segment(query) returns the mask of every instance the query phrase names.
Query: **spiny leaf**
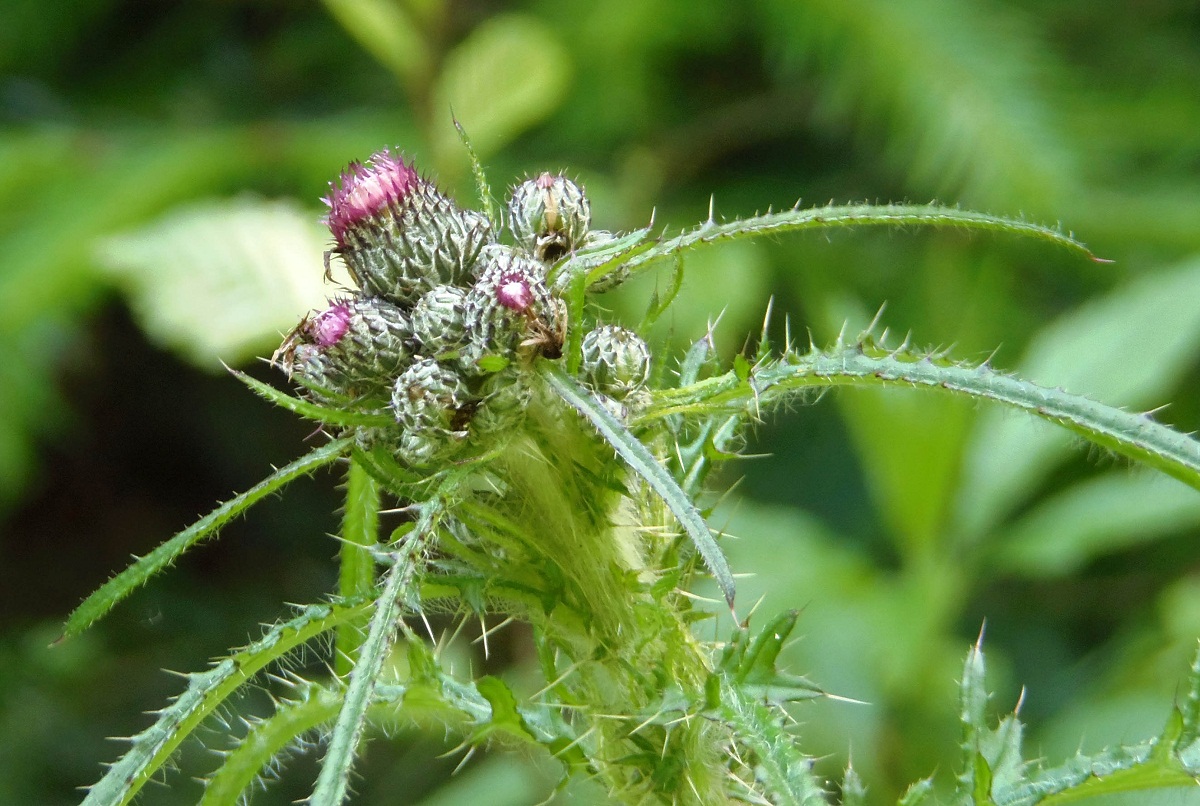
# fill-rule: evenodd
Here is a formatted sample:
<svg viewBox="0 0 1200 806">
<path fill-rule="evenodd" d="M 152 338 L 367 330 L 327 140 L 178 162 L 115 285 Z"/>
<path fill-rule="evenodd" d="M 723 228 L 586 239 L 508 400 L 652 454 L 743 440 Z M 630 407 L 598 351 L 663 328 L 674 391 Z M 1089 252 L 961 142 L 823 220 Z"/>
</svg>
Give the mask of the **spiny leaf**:
<svg viewBox="0 0 1200 806">
<path fill-rule="evenodd" d="M 841 787 L 841 806 L 866 806 L 867 800 L 867 787 L 851 763 L 846 769 Z"/>
<path fill-rule="evenodd" d="M 788 734 L 777 719 L 772 718 L 772 710 L 728 678 L 724 678 L 719 686 L 720 716 L 733 725 L 736 734 L 754 755 L 756 777 L 766 788 L 771 804 L 795 804 L 799 806 L 823 806 L 829 802 L 819 781 L 812 771 L 812 759 L 802 754 L 793 737 Z"/>
<path fill-rule="evenodd" d="M 991 400 L 1025 411 L 1055 423 L 1107 449 L 1160 470 L 1200 490 L 1200 442 L 1142 415 L 1133 414 L 1057 389 L 1050 389 L 994 371 L 987 364 L 976 366 L 954 363 L 939 355 L 919 354 L 900 350 L 890 351 L 865 342 L 850 346 L 838 345 L 827 351 L 816 350 L 804 355 L 790 355 L 775 363 L 757 368 L 748 380 L 742 382 L 733 371 L 686 387 L 658 392 L 652 404 L 632 423 L 635 427 L 672 414 L 711 414 L 716 411 L 741 410 L 779 399 L 798 389 L 828 386 L 904 386 L 930 389 Z"/>
<path fill-rule="evenodd" d="M 280 469 L 247 491 L 236 496 L 147 554 L 137 559 L 133 564 L 110 579 L 91 595 L 70 615 L 64 629 L 62 639 L 78 634 L 109 612 L 112 608 L 155 575 L 170 565 L 195 544 L 214 535 L 229 521 L 269 494 L 281 488 L 290 482 L 336 460 L 344 454 L 350 443 L 348 439 L 335 440 Z"/>
<path fill-rule="evenodd" d="M 816 698 L 824 695 L 824 691 L 806 678 L 782 672 L 777 667 L 778 655 L 797 624 L 800 610 L 783 612 L 768 624 L 751 643 L 748 629 L 741 627 L 725 651 L 721 664 L 722 672 L 727 675 L 746 693 L 768 702 L 779 703 Z"/>
<path fill-rule="evenodd" d="M 1053 806 L 1080 801 L 1105 794 L 1139 791 L 1162 788 L 1195 787 L 1195 779 L 1175 760 L 1154 758 L 1155 742 L 1149 742 L 1133 746 L 1117 748 L 1089 756 L 1079 756 L 1060 766 L 1041 771 L 1025 783 L 1006 792 L 1002 801 L 1007 806 Z"/>
<path fill-rule="evenodd" d="M 591 270 L 588 276 L 589 285 L 600 282 L 607 274 L 619 270 L 631 273 L 644 270 L 657 261 L 700 245 L 717 241 L 777 234 L 813 229 L 861 226 L 916 226 L 949 227 L 986 231 L 1030 237 L 1067 248 L 1093 259 L 1094 255 L 1084 244 L 1056 229 L 1021 220 L 936 205 L 863 205 L 829 206 L 772 213 L 717 224 L 711 220 L 676 237 L 661 241 L 621 261 L 614 261 Z"/>
<path fill-rule="evenodd" d="M 443 514 L 446 501 L 439 495 L 419 505 L 419 519 L 403 540 L 394 565 L 388 570 L 381 594 L 375 604 L 366 639 L 361 646 L 337 720 L 331 733 L 328 748 L 309 803 L 313 806 L 339 806 L 345 798 L 350 774 L 364 727 L 367 711 L 382 669 L 394 640 L 398 622 L 402 614 L 402 599 L 414 576 L 426 545 L 433 535 Z M 443 490 L 453 486 L 448 480 Z"/>
<path fill-rule="evenodd" d="M 278 406 L 308 419 L 335 425 L 346 426 L 388 427 L 396 424 L 393 416 L 385 414 L 375 414 L 339 408 L 331 408 L 319 405 L 279 390 L 240 371 L 229 368 L 230 373 L 261 397 Z"/>
<path fill-rule="evenodd" d="M 82 806 L 122 806 L 130 801 L 170 757 L 181 742 L 235 691 L 261 669 L 318 635 L 369 612 L 369 603 L 341 605 L 311 605 L 295 618 L 272 627 L 258 640 L 219 662 L 209 671 L 188 675 L 188 687 L 166 708 L 161 711 L 155 723 L 132 739 L 132 747 L 89 791 Z"/>
<path fill-rule="evenodd" d="M 704 520 L 691 501 L 671 476 L 638 439 L 586 390 L 557 366 L 547 361 L 541 364 L 542 373 L 554 391 L 588 420 L 631 468 L 649 484 L 674 514 L 697 549 L 731 607 L 735 596 L 735 583 L 727 562 Z"/>
<path fill-rule="evenodd" d="M 898 801 L 898 806 L 920 806 L 929 802 L 931 797 L 933 796 L 934 790 L 932 778 L 926 778 L 920 780 L 909 786 L 905 793 Z"/>
<path fill-rule="evenodd" d="M 684 274 L 684 264 L 682 256 L 677 256 L 672 273 L 670 283 L 665 293 L 660 296 L 659 291 L 655 290 L 646 311 L 638 328 L 638 332 L 644 335 L 650 330 L 658 319 L 674 302 L 683 286 Z"/>
<path fill-rule="evenodd" d="M 1141 274 L 1134 280 L 1063 315 L 1037 332 L 1016 369 L 1020 375 L 1040 384 L 1054 384 L 1133 411 L 1158 405 L 1192 370 L 1200 351 L 1200 307 L 1193 303 L 1200 295 L 1200 260 L 1192 259 L 1171 270 Z M 1072 440 L 1059 430 L 1039 428 L 1040 423 L 1004 416 L 1003 412 L 983 411 L 977 421 L 961 467 L 959 530 L 979 539 L 1017 510 L 1044 483 L 1046 477 L 1072 450 Z"/>
<path fill-rule="evenodd" d="M 587 286 L 606 276 L 632 256 L 653 246 L 654 241 L 646 241 L 652 229 L 646 227 L 580 248 L 564 260 L 553 266 L 548 274 L 548 281 L 551 285 L 558 286 L 577 277 L 584 277 Z"/>
<path fill-rule="evenodd" d="M 1188 676 L 1188 687 L 1186 697 L 1180 708 L 1183 720 L 1178 744 L 1181 748 L 1191 746 L 1200 736 L 1200 644 L 1193 657 Z"/>
<path fill-rule="evenodd" d="M 491 224 L 493 231 L 498 232 L 502 225 L 501 219 L 481 162 L 476 153 L 471 139 L 467 133 L 465 128 L 457 118 L 451 118 L 461 143 L 469 159 L 483 211 Z"/>
<path fill-rule="evenodd" d="M 220 767 L 207 781 L 199 806 L 224 806 L 238 802 L 243 793 L 261 774 L 262 770 L 300 736 L 330 721 L 336 716 L 342 700 L 341 693 L 320 685 L 308 684 L 298 699 L 281 703 L 271 716 L 255 724 L 234 750 L 226 754 Z"/>
</svg>

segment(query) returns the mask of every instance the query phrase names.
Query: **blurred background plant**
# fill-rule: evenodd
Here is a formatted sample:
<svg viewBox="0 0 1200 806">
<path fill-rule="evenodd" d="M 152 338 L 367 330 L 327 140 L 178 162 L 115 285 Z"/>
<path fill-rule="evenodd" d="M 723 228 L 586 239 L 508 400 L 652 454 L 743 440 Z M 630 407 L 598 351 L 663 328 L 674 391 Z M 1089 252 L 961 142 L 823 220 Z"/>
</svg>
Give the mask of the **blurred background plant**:
<svg viewBox="0 0 1200 806">
<path fill-rule="evenodd" d="M 388 143 L 418 156 L 444 188 L 473 203 L 468 163 L 451 126 L 450 109 L 466 125 L 497 186 L 544 169 L 569 169 L 587 186 L 599 228 L 690 225 L 706 216 L 712 193 L 718 217 L 829 200 L 936 200 L 1066 225 L 1113 264 L 1095 265 L 1035 244 L 955 233 L 855 233 L 728 244 L 689 256 L 682 300 L 659 325 L 658 351 L 693 340 L 723 310 L 717 341 L 730 357 L 757 326 L 768 298 L 823 344 L 848 320 L 856 333 L 886 300 L 885 322 L 967 360 L 984 358 L 1036 380 L 1137 409 L 1175 402 L 1156 417 L 1189 432 L 1200 426 L 1200 11 L 1188 3 L 764 0 L 601 0 L 484 4 L 425 0 L 327 0 L 323 3 L 4 0 L 0 30 L 0 340 L 0 603 L 0 804 L 71 804 L 114 750 L 101 737 L 132 734 L 178 685 L 158 668 L 194 669 L 278 616 L 278 601 L 313 601 L 332 586 L 337 477 L 302 482 L 144 591 L 92 632 L 49 650 L 64 615 L 108 575 L 265 471 L 296 456 L 311 427 L 261 402 L 223 373 L 220 360 L 249 369 L 324 294 L 319 199 L 336 170 Z M 763 423 L 756 438 L 765 456 L 735 467 L 746 478 L 717 521 L 743 539 L 726 545 L 746 603 L 763 596 L 762 615 L 804 607 L 787 665 L 865 706 L 824 700 L 794 708 L 803 745 L 834 776 L 850 755 L 879 803 L 951 760 L 957 739 L 955 682 L 965 650 L 986 618 L 992 684 L 1002 711 L 1024 690 L 1033 751 L 1050 758 L 1157 734 L 1200 631 L 1200 497 L 1172 481 L 1081 450 L 1053 430 L 1016 415 L 921 393 L 847 391 Z M 530 803 L 545 797 L 556 777 L 547 760 L 496 755 L 472 761 L 455 777 L 441 730 L 371 744 L 358 786 L 360 803 Z M 526 676 L 532 659 L 526 634 L 514 627 L 492 638 L 490 658 L 464 647 L 464 661 L 493 674 Z M 610 296 L 618 315 L 637 316 L 656 286 L 652 277 Z M 146 803 L 195 803 L 200 784 L 147 791 Z M 195 746 L 178 760 L 185 773 L 203 774 L 203 750 Z M 254 801 L 281 804 L 308 793 L 279 786 Z"/>
</svg>

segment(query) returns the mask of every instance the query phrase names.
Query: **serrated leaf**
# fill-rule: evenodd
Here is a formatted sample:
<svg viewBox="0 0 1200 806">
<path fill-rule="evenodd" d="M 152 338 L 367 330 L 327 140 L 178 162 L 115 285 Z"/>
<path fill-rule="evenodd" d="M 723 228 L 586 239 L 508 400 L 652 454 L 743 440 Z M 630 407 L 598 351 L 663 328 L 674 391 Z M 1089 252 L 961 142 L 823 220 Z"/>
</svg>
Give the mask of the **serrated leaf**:
<svg viewBox="0 0 1200 806">
<path fill-rule="evenodd" d="M 980 738 L 986 731 L 986 709 L 989 696 L 985 686 L 986 666 L 981 646 L 978 642 L 970 650 L 964 662 L 962 677 L 960 684 L 960 716 L 963 732 L 964 769 L 972 769 L 973 759 L 980 747 Z"/>
<path fill-rule="evenodd" d="M 1187 680 L 1187 693 L 1181 708 L 1182 724 L 1179 741 L 1181 745 L 1191 747 L 1200 739 L 1200 644 L 1198 644 L 1191 663 Z"/>
<path fill-rule="evenodd" d="M 866 806 L 867 800 L 867 788 L 861 777 L 851 764 L 845 771 L 841 787 L 841 806 Z"/>
<path fill-rule="evenodd" d="M 722 668 L 743 692 L 767 702 L 780 703 L 811 699 L 824 696 L 824 691 L 806 678 L 780 671 L 777 667 L 779 653 L 796 625 L 800 611 L 792 610 L 781 614 L 765 626 L 758 636 L 750 641 L 747 628 L 740 628 L 727 649 L 722 661 Z"/>
<path fill-rule="evenodd" d="M 335 288 L 325 283 L 323 269 L 327 238 L 314 213 L 287 202 L 246 198 L 194 204 L 178 208 L 142 228 L 103 239 L 96 249 L 100 267 L 125 290 L 140 325 L 154 342 L 173 350 L 202 369 L 218 371 L 222 360 L 233 365 L 275 349 L 282 333 L 291 330 L 304 313 L 323 306 Z"/>
<path fill-rule="evenodd" d="M 1200 260 L 1193 260 L 1176 269 L 1141 278 L 1060 318 L 1035 336 L 1021 363 L 1020 373 L 1035 383 L 1046 383 L 1117 406 L 1136 408 L 1158 405 L 1200 351 L 1200 283 Z M 970 534 L 982 534 L 1028 496 L 1069 451 L 1071 439 L 1057 430 L 998 412 L 984 412 L 980 418 L 967 455 L 960 497 L 963 523 Z"/>
<path fill-rule="evenodd" d="M 703 245 L 725 241 L 818 229 L 884 226 L 925 226 L 987 231 L 1033 238 L 1064 247 L 1084 256 L 1094 257 L 1085 245 L 1059 230 L 1026 221 L 936 205 L 833 205 L 771 213 L 719 223 L 708 221 L 675 237 L 661 240 L 611 268 L 635 273 L 644 271 L 658 261 Z M 595 283 L 599 278 L 595 270 L 588 280 Z"/>
<path fill-rule="evenodd" d="M 306 418 L 329 424 L 349 426 L 386 427 L 395 426 L 396 420 L 392 415 L 367 413 L 344 408 L 333 408 L 320 405 L 291 395 L 237 370 L 230 370 L 231 374 L 261 397 L 278 406 Z"/>
<path fill-rule="evenodd" d="M 640 441 L 600 403 L 586 390 L 554 364 L 547 361 L 541 364 L 543 377 L 560 397 L 588 420 L 631 469 L 645 480 L 675 516 L 695 547 L 720 588 L 728 604 L 732 607 L 735 595 L 735 583 L 727 562 L 706 523 L 690 500 L 671 476 Z"/>
<path fill-rule="evenodd" d="M 933 782 L 931 778 L 925 778 L 918 781 L 909 786 L 903 795 L 898 801 L 898 806 L 920 806 L 929 802 L 933 796 L 934 792 Z"/>
<path fill-rule="evenodd" d="M 481 24 L 447 56 L 435 89 L 433 109 L 451 110 L 469 131 L 480 157 L 485 158 L 499 150 L 522 132 L 545 119 L 562 102 L 570 81 L 573 60 L 561 40 L 542 22 L 533 16 L 516 13 L 500 13 Z M 440 164 L 461 164 L 465 157 L 455 130 L 447 123 L 436 144 Z"/>
<path fill-rule="evenodd" d="M 367 712 L 387 656 L 393 644 L 403 608 L 414 596 L 409 584 L 415 574 L 426 544 L 432 537 L 444 512 L 445 500 L 438 495 L 419 505 L 419 514 L 414 527 L 397 550 L 395 562 L 386 573 L 380 594 L 374 605 L 366 637 L 360 646 L 357 660 L 350 674 L 341 709 L 329 737 L 328 747 L 309 802 L 313 806 L 340 806 L 346 797 L 349 779 L 365 726 Z"/>
<path fill-rule="evenodd" d="M 804 388 L 847 385 L 916 387 L 995 401 L 1027 412 L 1054 423 L 1103 447 L 1164 472 L 1200 490 L 1200 441 L 1147 418 L 1082 397 L 995 372 L 990 367 L 955 364 L 942 356 L 885 350 L 866 342 L 851 346 L 837 345 L 828 351 L 816 350 L 804 355 L 789 355 L 777 362 L 757 368 L 748 381 L 740 381 L 732 371 L 682 388 L 656 391 L 652 403 L 632 422 L 636 428 L 658 418 L 691 413 L 711 415 L 717 411 L 756 411 L 760 407 Z"/>
<path fill-rule="evenodd" d="M 358 619 L 368 612 L 369 604 L 350 605 L 311 605 L 295 618 L 270 627 L 260 639 L 218 662 L 209 671 L 188 675 L 188 688 L 161 711 L 155 724 L 133 737 L 133 746 L 88 792 L 83 806 L 121 806 L 130 802 L 140 790 L 169 759 L 182 741 L 254 674 L 272 662 L 276 662 L 288 652 L 340 624 Z"/>
</svg>

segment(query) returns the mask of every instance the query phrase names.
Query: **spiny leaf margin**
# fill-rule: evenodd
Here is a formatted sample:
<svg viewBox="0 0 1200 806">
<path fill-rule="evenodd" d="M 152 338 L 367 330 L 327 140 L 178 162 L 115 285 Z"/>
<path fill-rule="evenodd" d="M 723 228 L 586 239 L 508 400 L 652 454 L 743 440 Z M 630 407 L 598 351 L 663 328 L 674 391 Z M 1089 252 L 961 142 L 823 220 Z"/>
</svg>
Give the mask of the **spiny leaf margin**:
<svg viewBox="0 0 1200 806">
<path fill-rule="evenodd" d="M 789 351 L 777 361 L 760 362 L 744 380 L 734 370 L 686 387 L 657 392 L 650 406 L 632 423 L 636 427 L 672 414 L 699 414 L 727 408 L 758 407 L 802 388 L 840 386 L 904 386 L 930 389 L 995 401 L 1030 413 L 1057 424 L 1113 452 L 1155 468 L 1200 490 L 1200 442 L 1153 420 L 1146 414 L 1134 414 L 1058 389 L 1050 389 L 994 370 L 986 363 L 975 365 L 954 362 L 939 354 L 913 352 L 906 347 L 890 350 L 876 345 L 870 337 L 852 345 L 838 344 L 826 351 L 814 348 L 804 355 Z"/>
<path fill-rule="evenodd" d="M 83 601 L 70 615 L 59 640 L 79 634 L 105 615 L 121 601 L 156 574 L 172 564 L 185 552 L 201 541 L 216 534 L 224 525 L 263 498 L 294 480 L 336 460 L 346 452 L 352 441 L 347 438 L 334 440 L 281 468 L 248 490 L 227 501 L 183 531 L 161 544 L 110 579 Z"/>
<path fill-rule="evenodd" d="M 587 419 L 635 472 L 642 477 L 661 498 L 677 519 L 696 547 L 731 608 L 735 597 L 735 585 L 732 573 L 725 558 L 703 518 L 678 484 L 641 442 L 598 401 L 574 379 L 548 360 L 541 364 L 542 374 L 554 391 L 567 403 Z"/>
<path fill-rule="evenodd" d="M 230 373 L 262 398 L 286 410 L 311 420 L 334 425 L 345 426 L 387 427 L 396 425 L 394 417 L 387 414 L 376 414 L 345 409 L 328 408 L 291 395 L 237 370 L 229 369 Z"/>
<path fill-rule="evenodd" d="M 366 722 L 366 714 L 397 631 L 398 623 L 404 612 L 402 596 L 413 577 L 425 546 L 436 530 L 447 504 L 443 491 L 454 489 L 458 476 L 447 477 L 438 494 L 419 505 L 419 515 L 415 526 L 403 537 L 394 564 L 387 572 L 381 593 L 375 603 L 366 638 L 360 648 L 338 716 L 330 737 L 327 751 L 308 803 L 312 806 L 339 806 L 346 798 L 350 774 Z"/>
<path fill-rule="evenodd" d="M 141 788 L 170 757 L 181 742 L 230 695 L 262 668 L 315 637 L 343 623 L 360 617 L 372 607 L 370 603 L 310 605 L 294 618 L 271 627 L 260 639 L 220 661 L 209 671 L 187 675 L 188 687 L 169 706 L 161 710 L 154 724 L 132 738 L 132 747 L 89 791 L 81 806 L 123 806 L 131 801 Z"/>
<path fill-rule="evenodd" d="M 859 204 L 855 205 L 834 205 L 774 212 L 718 223 L 711 218 L 697 227 L 644 249 L 622 261 L 611 261 L 591 270 L 588 275 L 588 285 L 596 285 L 610 273 L 618 271 L 632 273 L 643 270 L 658 261 L 697 246 L 718 241 L 780 234 L 805 230 L 861 226 L 916 226 L 951 227 L 1016 235 L 1042 240 L 1071 250 L 1095 261 L 1102 262 L 1080 241 L 1058 229 L 1022 220 L 944 206 L 892 204 L 880 205 Z"/>
</svg>

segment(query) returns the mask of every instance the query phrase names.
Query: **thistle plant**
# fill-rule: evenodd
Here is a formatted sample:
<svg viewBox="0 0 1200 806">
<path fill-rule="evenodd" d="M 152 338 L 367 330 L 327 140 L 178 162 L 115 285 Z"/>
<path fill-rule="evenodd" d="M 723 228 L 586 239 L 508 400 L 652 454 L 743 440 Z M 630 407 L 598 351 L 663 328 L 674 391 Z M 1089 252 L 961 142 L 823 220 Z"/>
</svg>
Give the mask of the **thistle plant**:
<svg viewBox="0 0 1200 806">
<path fill-rule="evenodd" d="M 768 317 L 755 345 L 724 364 L 708 331 L 679 356 L 652 352 L 644 335 L 679 290 L 681 274 L 635 327 L 606 321 L 600 295 L 631 277 L 718 241 L 855 225 L 955 227 L 1034 238 L 1093 257 L 1074 237 L 1028 222 L 936 206 L 868 205 L 799 208 L 721 223 L 712 219 L 671 238 L 646 228 L 625 234 L 593 231 L 586 190 L 567 176 L 544 173 L 515 186 L 499 221 L 482 170 L 475 166 L 485 213 L 461 208 L 400 156 L 386 149 L 345 169 L 326 197 L 333 260 L 344 261 L 356 286 L 298 323 L 273 357 L 296 394 L 235 374 L 262 397 L 320 425 L 324 443 L 218 508 L 108 581 L 70 616 L 64 635 L 79 634 L 151 577 L 265 496 L 324 466 L 340 467 L 346 490 L 337 591 L 281 619 L 258 639 L 199 672 L 88 792 L 86 804 L 126 804 L 163 769 L 188 735 L 229 708 L 229 698 L 244 686 L 269 687 L 268 672 L 288 690 L 224 750 L 206 783 L 204 804 L 236 803 L 292 749 L 318 743 L 321 766 L 308 803 L 329 806 L 346 802 L 362 745 L 396 723 L 439 721 L 467 747 L 539 747 L 561 763 L 562 775 L 596 778 L 616 801 L 634 803 L 865 803 L 867 794 L 853 768 L 839 782 L 820 778 L 788 718 L 793 703 L 828 696 L 838 681 L 813 682 L 778 666 L 779 652 L 798 622 L 794 611 L 759 624 L 736 594 L 735 578 L 703 509 L 713 468 L 736 458 L 746 430 L 773 408 L 813 388 L 878 386 L 912 388 L 991 401 L 1058 424 L 1092 443 L 1200 487 L 1200 443 L 1151 419 L 905 343 L 892 347 L 878 328 L 822 346 L 776 337 Z M 1148 742 L 1052 766 L 1024 760 L 1017 714 L 990 723 L 982 646 L 969 650 L 961 681 L 962 765 L 939 792 L 957 803 L 1054 804 L 1108 792 L 1192 784 L 1200 770 L 1200 658 L 1161 736 Z M 531 625 L 544 687 L 522 696 L 501 679 L 455 674 L 422 624 L 426 612 L 453 613 L 459 620 L 516 619 Z M 307 644 L 324 653 L 326 674 L 301 675 L 286 661 Z M 913 784 L 902 803 L 933 803 L 939 791 L 932 778 Z M 700 577 L 711 577 L 722 598 L 708 601 L 691 590 Z M 399 511 L 399 526 L 383 530 L 383 511 Z"/>
</svg>

